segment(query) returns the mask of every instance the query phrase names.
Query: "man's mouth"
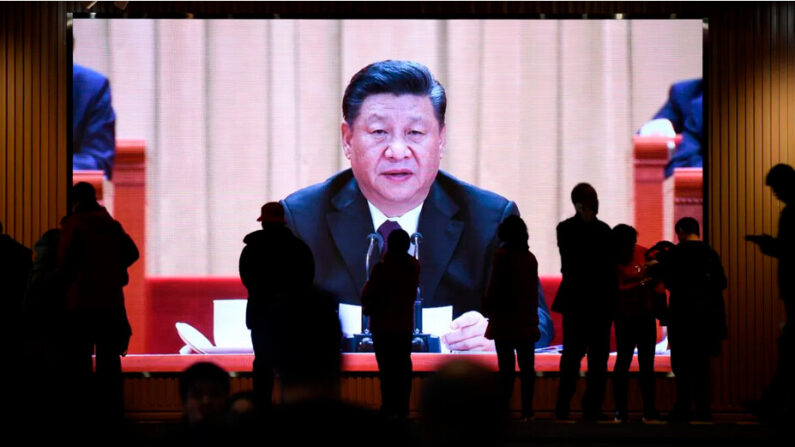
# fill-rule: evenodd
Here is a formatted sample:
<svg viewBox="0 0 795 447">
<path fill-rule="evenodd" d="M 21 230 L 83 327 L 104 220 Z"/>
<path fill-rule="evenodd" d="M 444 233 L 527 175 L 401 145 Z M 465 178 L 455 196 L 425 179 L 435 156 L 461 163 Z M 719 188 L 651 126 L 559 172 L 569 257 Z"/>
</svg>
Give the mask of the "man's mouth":
<svg viewBox="0 0 795 447">
<path fill-rule="evenodd" d="M 389 170 L 391 171 L 386 171 L 381 174 L 392 181 L 402 181 L 407 179 L 414 174 L 409 170 Z"/>
</svg>

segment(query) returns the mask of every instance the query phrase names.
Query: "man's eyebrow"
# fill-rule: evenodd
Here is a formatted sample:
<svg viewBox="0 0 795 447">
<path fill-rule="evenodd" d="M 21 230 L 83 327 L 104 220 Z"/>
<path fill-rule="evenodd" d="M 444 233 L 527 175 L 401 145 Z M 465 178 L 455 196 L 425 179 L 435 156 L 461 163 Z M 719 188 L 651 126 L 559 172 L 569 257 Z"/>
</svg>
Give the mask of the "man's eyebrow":
<svg viewBox="0 0 795 447">
<path fill-rule="evenodd" d="M 425 117 L 422 115 L 415 115 L 409 117 L 409 122 L 413 124 L 414 123 L 418 122 L 423 123 L 427 122 L 426 121 Z"/>
<path fill-rule="evenodd" d="M 386 118 L 385 115 L 384 115 L 377 113 L 371 113 L 366 117 L 365 122 L 367 123 L 371 123 L 384 120 Z"/>
</svg>

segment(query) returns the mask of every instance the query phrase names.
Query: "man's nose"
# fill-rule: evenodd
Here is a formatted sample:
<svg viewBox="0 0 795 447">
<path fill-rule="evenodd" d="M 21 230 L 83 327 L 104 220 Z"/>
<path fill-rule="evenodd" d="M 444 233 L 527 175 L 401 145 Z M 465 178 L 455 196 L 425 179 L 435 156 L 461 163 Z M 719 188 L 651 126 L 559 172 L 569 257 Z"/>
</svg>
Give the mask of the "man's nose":
<svg viewBox="0 0 795 447">
<path fill-rule="evenodd" d="M 411 151 L 406 142 L 402 137 L 397 136 L 391 139 L 384 154 L 386 158 L 395 159 L 402 159 L 410 157 Z"/>
</svg>

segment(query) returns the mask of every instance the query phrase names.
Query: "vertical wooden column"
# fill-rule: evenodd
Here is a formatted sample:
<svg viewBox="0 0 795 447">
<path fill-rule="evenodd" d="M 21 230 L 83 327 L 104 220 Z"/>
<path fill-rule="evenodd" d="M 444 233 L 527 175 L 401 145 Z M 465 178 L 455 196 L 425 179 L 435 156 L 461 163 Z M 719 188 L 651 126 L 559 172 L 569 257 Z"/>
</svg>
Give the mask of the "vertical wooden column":
<svg viewBox="0 0 795 447">
<path fill-rule="evenodd" d="M 674 171 L 674 188 L 673 223 L 684 217 L 692 217 L 696 219 L 703 234 L 703 173 L 702 168 L 676 168 Z"/>
<path fill-rule="evenodd" d="M 113 202 L 114 218 L 119 221 L 136 244 L 141 255 L 139 260 L 129 269 L 130 282 L 124 290 L 128 317 L 133 331 L 133 335 L 129 349 L 129 353 L 146 353 L 149 345 L 148 334 L 146 323 L 149 307 L 145 292 L 145 265 L 146 181 L 146 142 L 142 140 L 117 140 L 113 179 Z"/>
<path fill-rule="evenodd" d="M 669 155 L 668 146 L 670 142 L 678 143 L 679 136 L 675 139 L 667 137 L 635 136 L 633 141 L 634 151 L 634 191 L 635 213 L 634 225 L 638 232 L 638 244 L 649 247 L 658 241 L 664 238 L 665 208 L 665 178 L 664 173 Z"/>
</svg>

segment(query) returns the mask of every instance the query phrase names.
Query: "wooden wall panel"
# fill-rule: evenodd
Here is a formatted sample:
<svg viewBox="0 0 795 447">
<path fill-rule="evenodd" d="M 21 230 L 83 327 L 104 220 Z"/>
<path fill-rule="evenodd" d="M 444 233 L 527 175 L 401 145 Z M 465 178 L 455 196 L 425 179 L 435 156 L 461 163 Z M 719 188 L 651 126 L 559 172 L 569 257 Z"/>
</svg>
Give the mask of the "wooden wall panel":
<svg viewBox="0 0 795 447">
<path fill-rule="evenodd" d="M 0 148 L 0 216 L 5 232 L 30 247 L 44 231 L 55 226 L 66 210 L 65 194 L 67 181 L 66 150 L 66 74 L 67 66 L 65 39 L 65 6 L 57 3 L 4 3 L 0 4 Z"/>
<path fill-rule="evenodd" d="M 715 363 L 715 409 L 734 410 L 746 399 L 757 397 L 776 367 L 775 342 L 784 313 L 777 291 L 776 263 L 742 241 L 745 233 L 776 233 L 781 205 L 764 185 L 765 172 L 776 162 L 795 163 L 793 112 L 795 105 L 795 8 L 792 3 L 686 3 L 556 2 L 422 4 L 410 3 L 389 5 L 366 3 L 321 4 L 184 2 L 131 2 L 127 13 L 131 16 L 173 12 L 270 14 L 278 12 L 285 16 L 320 15 L 344 17 L 391 14 L 421 17 L 427 14 L 451 14 L 493 18 L 514 14 L 598 14 L 623 13 L 631 17 L 677 13 L 691 17 L 708 17 L 710 35 L 705 67 L 708 79 L 706 118 L 708 125 L 708 164 L 705 169 L 706 233 L 721 257 L 731 280 L 726 296 L 730 336 L 724 346 L 724 354 Z M 59 218 L 65 214 L 69 164 L 66 153 L 68 61 L 65 42 L 66 11 L 82 11 L 83 3 L 4 3 L 0 3 L 0 214 L 6 232 L 30 247 L 44 229 L 56 226 Z M 118 14 L 111 2 L 100 2 L 94 11 Z"/>
</svg>

